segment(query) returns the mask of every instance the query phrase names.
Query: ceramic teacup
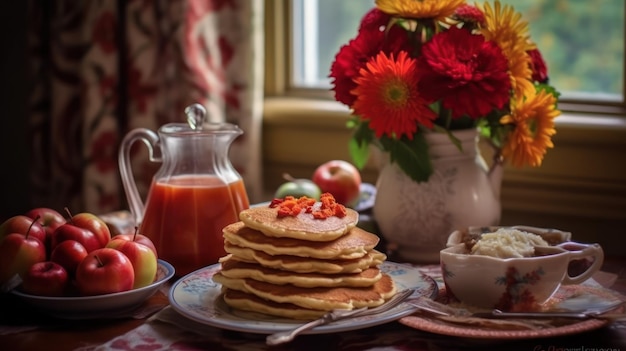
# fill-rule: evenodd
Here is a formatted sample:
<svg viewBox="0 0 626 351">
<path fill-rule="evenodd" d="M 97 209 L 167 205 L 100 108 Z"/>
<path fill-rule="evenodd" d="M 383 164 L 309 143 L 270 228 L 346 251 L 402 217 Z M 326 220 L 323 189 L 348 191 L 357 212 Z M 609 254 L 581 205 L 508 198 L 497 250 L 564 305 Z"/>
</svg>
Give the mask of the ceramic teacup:
<svg viewBox="0 0 626 351">
<path fill-rule="evenodd" d="M 587 244 L 572 242 L 566 242 L 555 246 L 535 247 L 535 256 L 520 258 L 499 258 L 481 255 L 470 255 L 465 244 L 455 245 L 442 250 L 440 256 L 443 278 L 448 294 L 466 304 L 483 308 L 495 308 L 506 311 L 516 311 L 531 310 L 544 303 L 557 291 L 561 284 L 577 284 L 586 280 L 599 270 L 603 262 L 604 256 L 602 248 L 597 244 Z M 575 276 L 569 276 L 568 267 L 571 260 L 589 259 L 592 263 L 583 272 Z"/>
</svg>

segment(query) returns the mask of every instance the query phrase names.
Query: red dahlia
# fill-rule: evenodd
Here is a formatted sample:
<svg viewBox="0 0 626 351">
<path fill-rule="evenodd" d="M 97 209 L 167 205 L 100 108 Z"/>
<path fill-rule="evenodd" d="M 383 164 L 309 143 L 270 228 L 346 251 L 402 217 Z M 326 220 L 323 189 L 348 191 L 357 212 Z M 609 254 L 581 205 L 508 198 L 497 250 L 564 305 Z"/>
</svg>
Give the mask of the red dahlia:
<svg viewBox="0 0 626 351">
<path fill-rule="evenodd" d="M 423 76 L 419 84 L 423 96 L 432 101 L 442 100 L 444 108 L 451 110 L 453 119 L 466 115 L 474 119 L 484 116 L 494 109 L 502 109 L 509 100 L 511 85 L 510 78 L 508 74 L 508 62 L 501 50 L 493 41 L 486 42 L 483 36 L 471 34 L 468 30 L 451 27 L 448 31 L 437 33 L 430 42 L 426 43 L 423 47 L 419 63 Z"/>
</svg>

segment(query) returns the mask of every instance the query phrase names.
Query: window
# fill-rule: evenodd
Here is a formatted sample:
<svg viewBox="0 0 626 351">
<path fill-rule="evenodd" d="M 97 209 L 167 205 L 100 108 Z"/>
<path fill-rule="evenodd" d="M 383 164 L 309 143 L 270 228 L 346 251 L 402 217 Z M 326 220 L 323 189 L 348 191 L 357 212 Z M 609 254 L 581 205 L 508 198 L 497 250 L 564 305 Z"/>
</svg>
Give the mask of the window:
<svg viewBox="0 0 626 351">
<path fill-rule="evenodd" d="M 341 46 L 345 44 L 355 36 L 362 16 L 374 6 L 374 0 L 350 0 L 346 1 L 328 0 L 292 0 L 292 29 L 293 35 L 292 39 L 293 57 L 292 84 L 297 87 L 329 89 L 330 83 L 328 76 L 330 67 L 335 55 Z"/>
<path fill-rule="evenodd" d="M 547 62 L 551 82 L 562 94 L 562 102 L 573 102 L 577 105 L 569 108 L 580 110 L 585 105 L 620 106 L 624 101 L 624 24 L 625 2 L 621 0 L 500 0 L 504 4 L 512 4 L 529 23 L 531 35 Z M 291 0 L 292 32 L 291 44 L 292 52 L 291 79 L 290 84 L 297 88 L 330 89 L 328 74 L 334 56 L 341 46 L 355 36 L 361 17 L 374 6 L 374 0 L 345 1 L 327 0 Z"/>
</svg>

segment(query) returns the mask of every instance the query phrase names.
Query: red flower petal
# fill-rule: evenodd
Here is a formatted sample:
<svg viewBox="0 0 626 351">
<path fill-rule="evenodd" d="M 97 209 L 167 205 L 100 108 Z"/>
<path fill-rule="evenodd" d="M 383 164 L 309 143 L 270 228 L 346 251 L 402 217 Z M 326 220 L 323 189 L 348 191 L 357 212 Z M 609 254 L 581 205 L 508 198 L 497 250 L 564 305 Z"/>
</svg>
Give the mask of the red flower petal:
<svg viewBox="0 0 626 351">
<path fill-rule="evenodd" d="M 528 50 L 527 52 L 531 58 L 532 80 L 541 83 L 545 83 L 548 79 L 547 71 L 547 67 L 545 62 L 539 50 L 538 49 Z"/>
</svg>

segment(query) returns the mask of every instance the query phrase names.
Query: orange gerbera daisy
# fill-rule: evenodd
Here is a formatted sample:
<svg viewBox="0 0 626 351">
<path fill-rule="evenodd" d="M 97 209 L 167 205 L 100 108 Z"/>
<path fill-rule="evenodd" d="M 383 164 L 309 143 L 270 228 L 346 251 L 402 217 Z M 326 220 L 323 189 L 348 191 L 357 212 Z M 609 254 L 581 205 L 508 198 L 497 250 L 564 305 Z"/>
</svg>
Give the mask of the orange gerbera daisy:
<svg viewBox="0 0 626 351">
<path fill-rule="evenodd" d="M 512 164 L 517 167 L 521 167 L 525 165 L 536 167 L 540 166 L 547 149 L 554 147 L 551 138 L 556 132 L 554 120 L 561 112 L 555 108 L 556 98 L 548 92 L 543 90 L 537 93 L 527 96 L 525 100 L 516 104 L 512 104 L 512 113 L 501 118 L 500 122 L 503 124 L 514 124 L 514 130 L 507 140 L 502 150 L 502 155 L 506 158 L 510 158 Z"/>
<path fill-rule="evenodd" d="M 376 6 L 382 11 L 390 15 L 393 15 L 405 18 L 413 18 L 417 19 L 424 18 L 432 18 L 437 20 L 441 20 L 454 14 L 456 8 L 465 3 L 465 0 L 381 0 L 376 0 Z"/>
<path fill-rule="evenodd" d="M 396 60 L 392 53 L 389 58 L 383 51 L 368 62 L 365 67 L 360 70 L 359 75 L 353 80 L 358 86 L 350 92 L 357 98 L 353 105 L 354 113 L 364 120 L 369 121 L 369 126 L 379 138 L 384 135 L 393 138 L 400 138 L 404 136 L 411 140 L 418 127 L 418 123 L 431 129 L 436 115 L 428 106 L 428 102 L 421 96 L 417 88 L 419 77 L 415 59 L 410 58 L 405 51 L 401 51 Z"/>
<path fill-rule="evenodd" d="M 516 97 L 519 99 L 525 95 L 533 93 L 535 89 L 531 80 L 532 76 L 532 72 L 531 68 L 532 60 L 527 52 L 535 48 L 530 39 L 527 22 L 522 20 L 521 14 L 515 11 L 513 7 L 509 5 L 502 7 L 499 1 L 495 1 L 493 9 L 489 3 L 485 3 L 483 10 L 485 17 L 485 21 L 481 31 L 487 41 L 491 40 L 497 43 L 509 61 L 509 67 L 511 78 L 511 84 Z"/>
</svg>

